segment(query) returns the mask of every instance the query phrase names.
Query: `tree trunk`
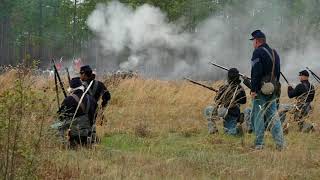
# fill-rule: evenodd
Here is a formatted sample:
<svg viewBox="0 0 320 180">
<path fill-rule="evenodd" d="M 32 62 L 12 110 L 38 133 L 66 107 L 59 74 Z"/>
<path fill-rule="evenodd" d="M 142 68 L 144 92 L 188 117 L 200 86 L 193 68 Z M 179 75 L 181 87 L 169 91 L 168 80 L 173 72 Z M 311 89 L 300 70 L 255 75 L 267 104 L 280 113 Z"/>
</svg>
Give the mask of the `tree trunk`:
<svg viewBox="0 0 320 180">
<path fill-rule="evenodd" d="M 39 44 L 38 55 L 38 59 L 40 60 L 42 59 L 42 55 L 43 55 L 42 53 L 43 49 L 42 45 L 43 47 L 42 38 L 43 30 L 42 26 L 43 16 L 42 5 L 43 7 L 42 2 L 42 0 L 39 0 L 39 19 L 38 34 L 39 41 L 38 46 Z"/>
<path fill-rule="evenodd" d="M 3 47 L 4 33 L 4 24 L 3 20 L 0 20 L 0 64 L 1 66 L 4 61 L 3 54 L 4 54 Z"/>
<path fill-rule="evenodd" d="M 72 34 L 73 42 L 73 56 L 75 56 L 76 48 L 76 37 L 75 35 L 77 31 L 76 27 L 77 23 L 76 14 L 77 16 L 77 0 L 74 0 L 74 9 L 73 24 L 73 36 Z"/>
</svg>

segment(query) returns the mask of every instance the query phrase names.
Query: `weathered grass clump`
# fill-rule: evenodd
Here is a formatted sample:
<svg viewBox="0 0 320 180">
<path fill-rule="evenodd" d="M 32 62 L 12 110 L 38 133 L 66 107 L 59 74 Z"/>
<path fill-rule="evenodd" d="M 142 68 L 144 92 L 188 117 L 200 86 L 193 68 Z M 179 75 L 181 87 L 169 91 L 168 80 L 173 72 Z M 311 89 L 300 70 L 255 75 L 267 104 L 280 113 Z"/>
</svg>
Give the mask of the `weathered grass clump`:
<svg viewBox="0 0 320 180">
<path fill-rule="evenodd" d="M 143 124 L 142 123 L 138 124 L 135 128 L 135 135 L 139 137 L 145 138 L 146 137 L 150 137 L 151 133 L 146 124 Z"/>
</svg>

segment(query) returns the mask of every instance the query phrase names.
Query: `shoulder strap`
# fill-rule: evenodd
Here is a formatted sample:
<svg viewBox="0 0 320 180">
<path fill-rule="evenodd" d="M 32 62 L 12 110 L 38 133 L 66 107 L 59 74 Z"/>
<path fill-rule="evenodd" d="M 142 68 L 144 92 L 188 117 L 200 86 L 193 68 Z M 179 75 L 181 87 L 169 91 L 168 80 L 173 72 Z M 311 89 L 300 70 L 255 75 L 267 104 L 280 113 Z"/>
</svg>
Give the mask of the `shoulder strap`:
<svg viewBox="0 0 320 180">
<path fill-rule="evenodd" d="M 271 54 L 268 50 L 267 48 L 263 47 L 262 48 L 269 56 L 272 61 L 273 66 L 272 69 L 271 80 L 274 80 L 274 76 L 275 62 L 275 57 L 273 48 L 272 50 L 272 56 Z"/>
<path fill-rule="evenodd" d="M 239 86 L 240 85 L 237 85 L 234 91 L 232 98 L 229 103 L 228 107 L 227 108 L 227 112 L 224 116 L 224 119 L 227 115 L 229 110 L 233 104 L 234 101 L 238 92 Z"/>
<path fill-rule="evenodd" d="M 306 103 L 310 94 L 310 93 L 312 90 L 312 85 L 309 81 L 309 89 L 305 83 L 304 85 L 308 91 L 307 95 L 306 95 L 304 103 L 305 102 Z"/>
<path fill-rule="evenodd" d="M 74 100 L 75 100 L 78 104 L 80 100 L 78 96 L 74 94 L 71 94 L 71 98 L 72 96 Z M 85 112 L 85 108 L 83 103 L 81 103 L 80 106 L 83 112 L 84 110 Z"/>
<path fill-rule="evenodd" d="M 97 81 L 93 80 L 94 81 L 93 84 L 93 88 L 89 91 L 91 91 L 91 96 L 95 96 L 98 86 L 99 83 Z"/>
<path fill-rule="evenodd" d="M 275 54 L 273 48 L 272 51 L 272 64 L 273 62 L 272 73 L 271 80 L 273 81 L 275 77 L 274 78 L 275 74 L 274 76 L 275 64 Z"/>
<path fill-rule="evenodd" d="M 89 96 L 87 96 L 87 104 L 86 108 L 85 113 L 88 114 L 90 109 L 90 103 Z"/>
</svg>

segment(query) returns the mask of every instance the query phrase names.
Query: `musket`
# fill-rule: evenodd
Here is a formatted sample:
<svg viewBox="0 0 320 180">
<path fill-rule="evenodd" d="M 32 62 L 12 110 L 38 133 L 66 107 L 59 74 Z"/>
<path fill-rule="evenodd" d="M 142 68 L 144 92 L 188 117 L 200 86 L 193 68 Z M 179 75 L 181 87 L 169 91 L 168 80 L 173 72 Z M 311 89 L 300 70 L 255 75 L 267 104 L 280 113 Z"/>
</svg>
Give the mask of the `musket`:
<svg viewBox="0 0 320 180">
<path fill-rule="evenodd" d="M 226 71 L 229 71 L 229 69 L 225 67 L 212 62 L 209 62 L 209 64 L 210 64 L 217 67 Z M 240 76 L 245 77 L 247 77 L 250 81 L 251 79 L 251 78 L 241 73 L 239 73 Z"/>
<path fill-rule="evenodd" d="M 209 63 L 212 65 L 218 67 L 224 70 L 229 71 L 229 69 L 227 68 L 212 62 Z M 281 75 L 288 85 L 290 85 L 287 79 L 281 71 L 280 73 Z M 241 73 L 239 73 L 240 76 L 248 78 L 250 81 L 251 79 L 251 78 Z"/>
<path fill-rule="evenodd" d="M 68 81 L 70 85 L 71 78 L 70 80 L 70 74 L 68 68 L 69 67 L 64 68 L 66 69 Z"/>
<path fill-rule="evenodd" d="M 52 59 L 53 66 L 54 68 L 55 74 L 57 77 L 61 88 L 65 97 L 67 97 L 67 94 L 64 87 L 63 82 L 62 82 L 59 74 L 57 68 L 56 68 L 54 59 Z"/>
<path fill-rule="evenodd" d="M 213 88 L 200 83 L 192 80 L 188 78 L 184 77 L 184 79 L 192 83 L 200 86 L 208 89 L 215 92 L 217 92 L 219 91 Z"/>
<path fill-rule="evenodd" d="M 309 72 L 310 70 L 310 72 L 316 80 L 316 81 L 320 83 L 320 79 L 312 70 L 307 67 L 306 68 Z"/>
<path fill-rule="evenodd" d="M 59 89 L 58 91 L 59 87 L 58 89 L 57 76 L 55 72 L 54 74 L 55 86 L 57 99 L 58 107 L 59 109 L 60 107 L 59 94 Z"/>
<path fill-rule="evenodd" d="M 282 72 L 280 72 L 281 75 L 288 85 L 290 86 L 290 83 L 289 82 Z"/>
</svg>

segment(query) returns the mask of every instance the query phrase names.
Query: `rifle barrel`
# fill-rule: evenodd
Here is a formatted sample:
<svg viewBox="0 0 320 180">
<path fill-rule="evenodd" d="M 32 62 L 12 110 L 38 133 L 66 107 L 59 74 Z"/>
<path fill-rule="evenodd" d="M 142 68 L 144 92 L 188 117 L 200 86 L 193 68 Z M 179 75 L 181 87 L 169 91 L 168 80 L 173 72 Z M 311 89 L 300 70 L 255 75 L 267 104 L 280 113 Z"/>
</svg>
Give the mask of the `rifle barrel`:
<svg viewBox="0 0 320 180">
<path fill-rule="evenodd" d="M 227 71 L 229 71 L 229 69 L 225 67 L 219 65 L 212 62 L 209 63 L 212 65 L 218 67 Z"/>
<path fill-rule="evenodd" d="M 52 61 L 55 73 L 56 74 L 59 81 L 59 83 L 63 92 L 64 96 L 67 97 L 67 94 L 64 87 L 63 82 L 62 82 L 59 74 L 57 68 L 56 68 L 54 59 L 52 59 Z"/>
<path fill-rule="evenodd" d="M 67 66 L 66 68 L 67 76 L 69 84 L 70 84 L 71 78 L 70 79 L 70 74 Z"/>
<path fill-rule="evenodd" d="M 212 62 L 209 62 L 210 64 L 224 70 L 229 71 L 229 69 L 227 68 Z M 247 77 L 250 81 L 251 79 L 251 78 L 241 73 L 239 73 L 240 76 L 245 77 Z"/>
<path fill-rule="evenodd" d="M 320 79 L 312 70 L 307 67 L 306 68 L 307 70 L 311 72 L 311 73 L 314 77 L 316 80 L 316 81 L 320 83 Z"/>
<path fill-rule="evenodd" d="M 217 92 L 219 91 L 213 88 L 200 83 L 192 80 L 188 78 L 184 77 L 184 79 L 186 79 L 188 81 L 192 83 L 200 86 L 208 89 L 215 92 Z"/>
<path fill-rule="evenodd" d="M 280 73 L 281 75 L 288 85 L 290 85 L 287 79 L 281 71 Z"/>
<path fill-rule="evenodd" d="M 58 110 L 60 107 L 59 93 L 58 87 L 57 78 L 57 77 L 56 73 L 54 73 L 55 87 L 57 100 L 58 106 Z"/>
</svg>

